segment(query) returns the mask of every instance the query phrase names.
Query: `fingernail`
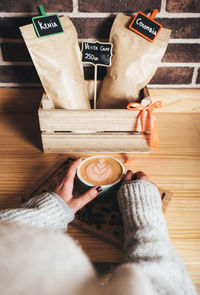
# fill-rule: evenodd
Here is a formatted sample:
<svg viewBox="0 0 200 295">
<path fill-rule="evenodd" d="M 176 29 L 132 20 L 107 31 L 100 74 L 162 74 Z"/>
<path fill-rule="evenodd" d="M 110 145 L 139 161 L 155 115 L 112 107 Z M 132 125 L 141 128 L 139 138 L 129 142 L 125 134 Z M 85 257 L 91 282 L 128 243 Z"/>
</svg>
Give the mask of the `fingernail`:
<svg viewBox="0 0 200 295">
<path fill-rule="evenodd" d="M 102 187 L 101 186 L 97 186 L 99 187 L 96 187 L 97 192 L 100 193 L 102 191 Z"/>
</svg>

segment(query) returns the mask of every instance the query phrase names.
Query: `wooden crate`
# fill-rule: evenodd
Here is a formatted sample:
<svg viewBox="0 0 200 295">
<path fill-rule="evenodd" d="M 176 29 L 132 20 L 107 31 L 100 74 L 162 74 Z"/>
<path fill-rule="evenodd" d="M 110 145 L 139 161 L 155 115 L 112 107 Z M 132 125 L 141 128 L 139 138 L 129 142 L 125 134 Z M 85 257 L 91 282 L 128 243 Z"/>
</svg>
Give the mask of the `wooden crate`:
<svg viewBox="0 0 200 295">
<path fill-rule="evenodd" d="M 52 107 L 52 103 L 44 93 L 39 110 L 39 119 L 43 149 L 45 153 L 50 153 L 93 152 L 103 153 L 108 152 L 146 152 L 150 151 L 149 144 L 151 137 L 150 133 L 143 135 L 141 133 L 141 127 L 139 117 L 139 111 L 132 111 L 125 109 L 106 109 L 76 110 L 54 109 Z M 149 101 L 147 88 L 143 92 L 144 100 Z M 143 120 L 146 121 L 146 115 Z M 144 122 L 144 126 L 148 122 Z"/>
</svg>

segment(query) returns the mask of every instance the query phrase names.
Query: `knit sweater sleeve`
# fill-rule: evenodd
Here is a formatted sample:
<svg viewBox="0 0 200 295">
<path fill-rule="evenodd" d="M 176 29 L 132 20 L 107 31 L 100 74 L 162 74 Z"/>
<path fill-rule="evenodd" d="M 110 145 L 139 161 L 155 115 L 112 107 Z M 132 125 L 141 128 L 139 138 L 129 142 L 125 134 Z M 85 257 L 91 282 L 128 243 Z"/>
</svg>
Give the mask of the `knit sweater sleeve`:
<svg viewBox="0 0 200 295">
<path fill-rule="evenodd" d="M 63 231 L 63 232 L 67 230 L 67 226 L 74 218 L 74 214 L 65 202 L 56 194 L 52 192 L 47 192 L 32 198 L 25 202 L 21 207 L 16 209 L 12 209 L 0 210 L 0 221 L 13 222 L 34 226 L 41 228 L 54 230 L 59 231 Z"/>
<path fill-rule="evenodd" d="M 134 264 L 140 267 L 150 280 L 154 289 L 157 294 L 171 294 L 175 295 L 182 294 L 192 295 L 196 294 L 194 286 L 184 266 L 182 259 L 177 255 L 170 242 L 164 216 L 162 212 L 160 195 L 155 185 L 143 180 L 138 180 L 123 184 L 118 193 L 118 201 L 123 220 L 124 228 L 124 240 L 125 262 Z"/>
</svg>

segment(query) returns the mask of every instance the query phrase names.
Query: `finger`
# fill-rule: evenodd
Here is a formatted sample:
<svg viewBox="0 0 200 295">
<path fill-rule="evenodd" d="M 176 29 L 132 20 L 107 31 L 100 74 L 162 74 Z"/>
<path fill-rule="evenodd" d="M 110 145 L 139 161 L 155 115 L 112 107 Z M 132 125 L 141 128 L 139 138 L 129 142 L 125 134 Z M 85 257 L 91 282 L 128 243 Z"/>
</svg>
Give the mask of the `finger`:
<svg viewBox="0 0 200 295">
<path fill-rule="evenodd" d="M 65 176 L 65 172 L 64 171 L 60 171 L 62 172 L 59 172 L 57 176 L 55 177 L 56 181 L 60 184 L 63 180 Z"/>
<path fill-rule="evenodd" d="M 53 189 L 54 189 L 59 186 L 60 186 L 63 180 L 64 174 L 62 178 L 60 174 L 60 173 L 54 176 L 52 181 L 51 184 L 50 184 Z"/>
<path fill-rule="evenodd" d="M 129 169 L 126 173 L 126 175 L 124 177 L 123 182 L 131 181 L 132 180 L 133 172 L 130 170 Z"/>
<path fill-rule="evenodd" d="M 75 160 L 70 166 L 67 171 L 63 181 L 63 184 L 69 183 L 67 184 L 71 183 L 71 185 L 73 185 L 75 174 L 76 176 L 76 171 L 82 160 L 80 157 L 79 159 Z"/>
<path fill-rule="evenodd" d="M 71 165 L 72 165 L 73 162 L 77 160 L 77 157 L 76 159 L 74 158 L 68 158 L 64 163 L 64 169 L 65 175 L 66 173 Z"/>
<path fill-rule="evenodd" d="M 135 173 L 134 174 L 132 179 L 135 180 L 144 180 L 150 182 L 152 182 L 150 178 L 149 178 L 147 174 L 146 174 L 142 171 L 138 171 Z"/>
<path fill-rule="evenodd" d="M 64 191 L 65 195 L 72 195 L 74 184 L 74 179 L 76 172 L 76 171 L 82 160 L 82 159 L 79 158 L 72 163 L 67 171 L 64 176 L 61 183 L 62 187 Z"/>
<path fill-rule="evenodd" d="M 140 180 L 147 175 L 142 171 L 138 171 L 134 173 L 133 176 L 133 180 Z"/>
<path fill-rule="evenodd" d="M 102 190 L 103 189 L 99 186 L 95 186 L 89 190 L 81 196 L 78 198 L 76 198 L 72 199 L 68 205 L 69 205 L 74 213 L 75 213 L 82 208 L 87 204 L 98 196 Z"/>
</svg>

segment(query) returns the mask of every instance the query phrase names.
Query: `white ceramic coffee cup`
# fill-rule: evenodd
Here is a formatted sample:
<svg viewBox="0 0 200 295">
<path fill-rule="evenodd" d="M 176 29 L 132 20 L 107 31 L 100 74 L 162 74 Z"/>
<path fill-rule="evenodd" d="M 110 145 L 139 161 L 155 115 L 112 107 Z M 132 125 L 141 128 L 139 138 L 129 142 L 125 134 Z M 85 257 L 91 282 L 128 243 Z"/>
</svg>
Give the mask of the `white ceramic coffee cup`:
<svg viewBox="0 0 200 295">
<path fill-rule="evenodd" d="M 103 155 L 99 155 L 95 156 L 89 157 L 82 161 L 79 166 L 77 170 L 77 174 L 78 178 L 82 185 L 84 189 L 90 189 L 90 188 L 95 186 L 95 185 L 88 182 L 83 179 L 80 174 L 80 169 L 83 164 L 89 160 L 95 158 L 109 158 L 114 160 L 119 163 L 122 169 L 122 174 L 120 178 L 116 181 L 112 183 L 105 185 L 101 185 L 102 189 L 101 195 L 102 194 L 106 192 L 111 189 L 114 189 L 119 183 L 122 179 L 125 173 L 125 168 L 121 162 L 117 159 L 116 158 Z"/>
</svg>

